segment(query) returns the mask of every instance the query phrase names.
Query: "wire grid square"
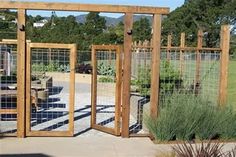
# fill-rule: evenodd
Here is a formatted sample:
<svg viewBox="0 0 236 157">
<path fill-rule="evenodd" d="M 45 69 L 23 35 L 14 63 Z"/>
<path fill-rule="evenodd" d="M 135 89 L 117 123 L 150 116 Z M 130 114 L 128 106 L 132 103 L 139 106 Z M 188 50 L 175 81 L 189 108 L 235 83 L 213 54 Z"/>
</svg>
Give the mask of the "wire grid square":
<svg viewBox="0 0 236 157">
<path fill-rule="evenodd" d="M 150 107 L 150 103 L 151 73 L 151 60 L 152 50 L 149 48 L 133 48 L 132 52 L 131 67 L 131 85 L 130 106 L 130 115 L 129 128 L 130 134 L 139 134 L 148 133 L 148 130 L 145 125 L 144 121 L 145 115 L 149 115 Z"/>
<path fill-rule="evenodd" d="M 117 93 L 116 92 L 116 51 L 96 50 L 97 69 L 97 75 L 98 73 L 97 80 L 97 98 L 96 113 L 96 124 L 103 126 L 105 126 L 110 128 L 114 128 L 115 126 L 115 103 L 116 105 L 115 98 Z"/>
<path fill-rule="evenodd" d="M 16 113 L 17 105 L 17 45 L 13 44 L 1 44 L 0 47 L 0 88 L 0 109 L 6 110 L 15 110 Z M 9 134 L 15 134 L 17 130 L 17 114 L 9 114 L 2 113 L 4 114 L 0 114 L 0 135 Z"/>
<path fill-rule="evenodd" d="M 69 116 L 70 88 L 69 90 L 70 84 L 70 49 L 60 49 L 52 48 L 54 49 L 42 48 L 32 48 L 31 51 L 31 100 L 32 104 L 31 111 L 31 130 L 36 131 L 67 131 L 69 122 Z M 37 97 L 38 101 L 32 101 Z"/>
<path fill-rule="evenodd" d="M 174 93 L 178 95 L 184 94 L 188 94 L 197 96 L 210 102 L 217 105 L 218 98 L 217 100 L 219 88 L 220 64 L 220 51 L 199 51 L 199 63 L 197 63 L 197 53 L 195 50 L 191 51 L 185 51 L 175 50 L 170 52 L 171 58 L 170 60 L 164 57 L 161 58 L 161 67 L 160 80 L 161 84 L 160 93 L 160 106 L 165 99 L 165 98 L 170 96 Z M 170 70 L 163 70 L 167 68 L 165 65 L 166 61 L 169 64 L 168 69 Z M 164 49 L 162 53 L 166 53 Z M 199 68 L 197 68 L 197 64 L 199 64 Z M 167 55 L 162 54 L 163 57 Z M 182 56 L 179 55 L 182 53 Z M 199 74 L 199 80 L 198 76 Z"/>
</svg>

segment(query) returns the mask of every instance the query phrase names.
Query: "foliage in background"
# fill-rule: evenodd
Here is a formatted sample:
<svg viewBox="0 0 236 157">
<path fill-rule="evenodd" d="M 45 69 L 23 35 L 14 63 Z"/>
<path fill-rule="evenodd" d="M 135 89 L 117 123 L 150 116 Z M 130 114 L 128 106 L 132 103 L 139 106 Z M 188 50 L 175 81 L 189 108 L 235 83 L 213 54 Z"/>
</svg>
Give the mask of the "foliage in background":
<svg viewBox="0 0 236 157">
<path fill-rule="evenodd" d="M 151 26 L 149 20 L 146 18 L 142 18 L 139 20 L 134 22 L 133 31 L 134 36 L 133 39 L 135 41 L 141 41 L 150 40 L 151 38 Z"/>
<path fill-rule="evenodd" d="M 115 71 L 114 67 L 111 66 L 111 65 L 103 63 L 102 61 L 99 65 L 98 63 L 97 69 L 98 75 L 104 75 L 111 76 L 115 76 Z"/>
<path fill-rule="evenodd" d="M 179 88 L 181 86 L 182 82 L 179 71 L 174 69 L 174 68 L 169 62 L 165 61 L 164 60 L 161 64 L 160 81 L 160 91 L 162 92 L 161 96 L 162 95 L 173 93 L 174 90 Z M 138 73 L 137 78 L 136 80 L 132 80 L 131 84 L 134 85 L 136 85 L 138 90 L 142 96 L 150 96 L 151 80 L 151 70 L 149 66 L 145 66 L 147 67 L 138 67 Z"/>
<path fill-rule="evenodd" d="M 105 77 L 100 77 L 98 80 L 98 82 L 105 83 L 113 83 L 114 81 L 114 77 L 107 76 Z"/>
<path fill-rule="evenodd" d="M 139 93 L 143 96 L 145 96 L 149 97 L 150 95 L 151 79 L 151 71 L 150 67 L 139 67 L 138 69 L 138 73 L 137 80 L 132 82 L 136 83 L 137 88 L 138 92 L 141 92 Z"/>
<path fill-rule="evenodd" d="M 116 81 L 114 80 L 115 78 L 115 69 L 112 65 L 106 64 L 102 62 L 99 65 L 98 63 L 97 70 L 98 75 L 102 75 L 103 76 L 99 78 L 98 81 L 99 82 L 110 83 Z"/>
<path fill-rule="evenodd" d="M 69 65 L 61 65 L 57 62 L 51 62 L 47 64 L 39 63 L 33 63 L 32 66 L 32 71 L 41 72 L 69 72 L 70 70 Z"/>
<path fill-rule="evenodd" d="M 166 61 L 162 61 L 161 63 L 160 80 L 160 89 L 161 95 L 164 95 L 173 93 L 174 90 L 178 90 L 182 85 L 182 81 L 183 81 L 180 74 L 179 70 L 177 70 L 172 66 L 170 62 Z"/>
<path fill-rule="evenodd" d="M 166 37 L 169 33 L 174 35 L 173 41 L 173 45 L 179 45 L 179 39 L 181 31 L 187 33 L 187 44 L 191 46 L 192 45 L 196 45 L 197 37 L 197 29 L 203 29 L 204 33 L 204 45 L 208 47 L 219 46 L 220 33 L 220 28 L 222 24 L 229 24 L 234 27 L 232 31 L 236 28 L 235 26 L 236 20 L 236 1 L 234 0 L 190 0 L 180 7 L 171 12 L 163 22 L 163 30 L 162 34 Z"/>
<path fill-rule="evenodd" d="M 194 138 L 204 140 L 219 138 L 228 139 L 236 139 L 236 134 L 234 130 L 236 129 L 236 125 L 235 121 L 236 113 L 229 107 L 223 108 L 219 108 L 216 104 L 212 104 L 205 98 L 195 96 L 191 94 L 184 94 L 177 93 L 165 98 L 165 101 L 161 104 L 159 116 L 157 119 L 155 119 L 148 117 L 146 119 L 146 123 L 151 133 L 155 136 L 156 140 L 164 141 L 175 140 L 173 139 L 190 140 Z"/>
</svg>

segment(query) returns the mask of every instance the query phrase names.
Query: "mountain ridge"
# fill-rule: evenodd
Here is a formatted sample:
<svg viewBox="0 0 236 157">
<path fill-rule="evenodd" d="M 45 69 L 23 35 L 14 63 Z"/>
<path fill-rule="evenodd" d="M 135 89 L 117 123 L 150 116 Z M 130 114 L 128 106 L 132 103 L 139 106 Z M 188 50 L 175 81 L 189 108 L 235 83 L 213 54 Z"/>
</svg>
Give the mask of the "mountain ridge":
<svg viewBox="0 0 236 157">
<path fill-rule="evenodd" d="M 104 17 L 106 21 L 106 25 L 109 26 L 114 26 L 118 24 L 118 23 L 123 21 L 124 19 L 124 15 L 116 18 L 107 16 L 102 16 L 100 17 Z M 152 20 L 152 16 L 142 15 L 134 15 L 133 20 L 135 21 L 133 22 L 140 20 L 142 18 L 147 18 L 151 24 Z M 76 21 L 79 23 L 85 23 L 87 14 L 81 14 L 83 15 L 74 16 L 76 17 Z"/>
</svg>

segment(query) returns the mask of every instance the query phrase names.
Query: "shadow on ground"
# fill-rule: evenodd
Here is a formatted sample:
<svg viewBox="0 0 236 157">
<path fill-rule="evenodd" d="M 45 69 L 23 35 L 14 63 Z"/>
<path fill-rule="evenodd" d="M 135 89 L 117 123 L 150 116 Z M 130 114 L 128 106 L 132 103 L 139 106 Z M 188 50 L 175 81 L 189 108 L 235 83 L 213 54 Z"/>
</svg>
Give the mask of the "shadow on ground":
<svg viewBox="0 0 236 157">
<path fill-rule="evenodd" d="M 35 153 L 37 154 L 4 154 L 0 155 L 0 157 L 51 157 L 51 156 L 39 153 L 40 154 Z"/>
</svg>

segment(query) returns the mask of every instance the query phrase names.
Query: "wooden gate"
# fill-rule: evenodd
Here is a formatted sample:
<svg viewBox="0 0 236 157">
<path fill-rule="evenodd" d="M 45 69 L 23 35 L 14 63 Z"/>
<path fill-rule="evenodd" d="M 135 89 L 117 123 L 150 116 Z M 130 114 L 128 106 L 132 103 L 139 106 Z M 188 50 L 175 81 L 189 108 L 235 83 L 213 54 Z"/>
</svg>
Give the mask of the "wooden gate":
<svg viewBox="0 0 236 157">
<path fill-rule="evenodd" d="M 74 107 L 75 85 L 75 73 L 76 53 L 77 49 L 75 44 L 60 44 L 38 43 L 27 43 L 27 63 L 26 82 L 27 80 L 26 89 L 26 136 L 73 136 L 74 132 Z"/>
<path fill-rule="evenodd" d="M 92 65 L 93 69 L 92 78 L 92 95 L 91 100 L 92 104 L 91 111 L 92 109 L 91 122 L 91 127 L 94 129 L 115 135 L 120 135 L 121 103 L 121 77 L 122 73 L 121 52 L 121 47 L 114 45 L 92 45 Z"/>
</svg>

